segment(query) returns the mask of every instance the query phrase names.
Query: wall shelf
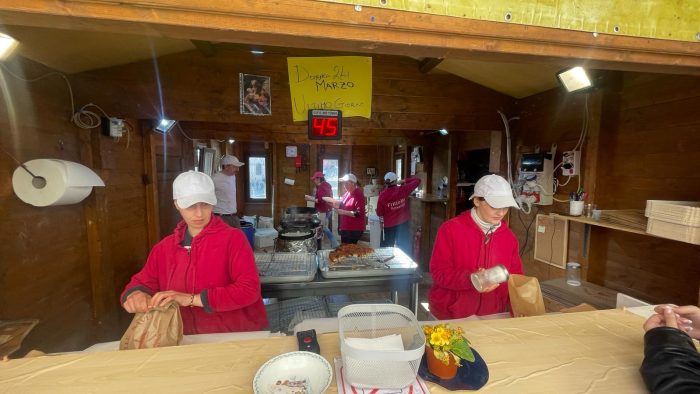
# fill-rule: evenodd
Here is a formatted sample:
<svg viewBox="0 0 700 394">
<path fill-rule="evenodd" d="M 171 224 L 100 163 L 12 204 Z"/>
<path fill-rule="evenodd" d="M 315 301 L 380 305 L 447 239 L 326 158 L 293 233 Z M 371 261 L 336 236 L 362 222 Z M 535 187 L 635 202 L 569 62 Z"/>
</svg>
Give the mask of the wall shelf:
<svg viewBox="0 0 700 394">
<path fill-rule="evenodd" d="M 577 222 L 589 225 L 608 228 L 616 230 L 651 236 L 656 236 L 646 232 L 647 219 L 644 215 L 644 210 L 605 210 L 601 211 L 601 218 L 598 220 L 591 218 L 579 216 L 572 216 L 561 214 L 551 214 L 569 221 Z"/>
</svg>

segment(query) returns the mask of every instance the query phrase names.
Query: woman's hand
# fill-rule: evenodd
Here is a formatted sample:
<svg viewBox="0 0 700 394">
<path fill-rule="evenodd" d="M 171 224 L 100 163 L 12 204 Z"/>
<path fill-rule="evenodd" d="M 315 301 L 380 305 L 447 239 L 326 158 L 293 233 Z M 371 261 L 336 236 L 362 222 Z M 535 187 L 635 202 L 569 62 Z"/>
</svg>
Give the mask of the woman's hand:
<svg viewBox="0 0 700 394">
<path fill-rule="evenodd" d="M 315 202 L 316 200 L 316 198 L 312 196 L 308 195 L 306 195 L 304 196 L 306 201 L 311 201 Z"/>
<path fill-rule="evenodd" d="M 189 306 L 194 305 L 194 301 L 193 294 L 177 292 L 172 290 L 167 290 L 169 291 L 158 292 L 151 298 L 151 302 L 149 304 L 149 308 L 164 306 L 173 301 L 177 302 L 181 306 L 185 307 Z"/>
<path fill-rule="evenodd" d="M 499 287 L 500 283 L 496 283 L 492 285 L 484 288 L 481 292 L 482 293 L 487 293 L 493 291 Z M 480 268 L 476 271 L 479 272 L 486 270 L 483 268 Z"/>
<path fill-rule="evenodd" d="M 339 207 L 339 203 L 331 197 L 325 196 L 321 198 L 323 201 L 329 204 L 335 208 Z"/>
<path fill-rule="evenodd" d="M 131 293 L 124 302 L 123 306 L 126 311 L 130 313 L 134 313 L 147 312 L 149 308 L 149 304 L 151 300 L 151 296 L 143 291 L 138 290 Z"/>
</svg>

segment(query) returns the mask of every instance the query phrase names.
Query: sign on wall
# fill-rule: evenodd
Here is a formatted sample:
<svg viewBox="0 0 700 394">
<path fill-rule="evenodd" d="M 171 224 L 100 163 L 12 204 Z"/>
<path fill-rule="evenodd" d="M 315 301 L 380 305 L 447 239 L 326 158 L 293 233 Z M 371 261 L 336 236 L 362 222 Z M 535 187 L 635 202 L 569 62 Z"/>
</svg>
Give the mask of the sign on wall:
<svg viewBox="0 0 700 394">
<path fill-rule="evenodd" d="M 294 121 L 307 121 L 309 109 L 341 110 L 344 117 L 359 116 L 367 118 L 371 118 L 372 80 L 372 57 L 344 56 L 336 57 L 288 57 L 288 69 L 293 117 Z"/>
</svg>

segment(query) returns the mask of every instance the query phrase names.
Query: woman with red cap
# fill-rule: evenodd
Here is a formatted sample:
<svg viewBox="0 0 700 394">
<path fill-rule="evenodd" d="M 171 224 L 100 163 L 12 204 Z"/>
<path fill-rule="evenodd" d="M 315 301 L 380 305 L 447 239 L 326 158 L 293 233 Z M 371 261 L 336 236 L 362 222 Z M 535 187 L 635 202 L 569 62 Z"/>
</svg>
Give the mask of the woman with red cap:
<svg viewBox="0 0 700 394">
<path fill-rule="evenodd" d="M 321 217 L 321 224 L 324 233 L 330 242 L 332 247 L 336 248 L 339 244 L 330 228 L 331 224 L 332 207 L 328 202 L 324 201 L 323 197 L 330 197 L 332 200 L 333 194 L 331 185 L 326 181 L 323 173 L 319 171 L 316 171 L 311 178 L 311 179 L 316 186 L 314 196 L 309 195 L 305 195 L 305 200 L 314 202 L 316 210 L 318 211 Z"/>
</svg>

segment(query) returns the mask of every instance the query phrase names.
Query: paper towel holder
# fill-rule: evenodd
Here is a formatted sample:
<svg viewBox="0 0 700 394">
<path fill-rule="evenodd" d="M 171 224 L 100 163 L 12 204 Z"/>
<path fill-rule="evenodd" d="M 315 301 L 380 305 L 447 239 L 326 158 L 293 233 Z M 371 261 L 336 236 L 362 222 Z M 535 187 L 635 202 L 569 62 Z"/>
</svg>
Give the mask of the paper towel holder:
<svg viewBox="0 0 700 394">
<path fill-rule="evenodd" d="M 67 205 L 81 202 L 90 194 L 95 186 L 105 186 L 104 181 L 91 169 L 79 163 L 56 159 L 35 159 L 22 164 L 13 172 L 12 182 L 14 191 L 18 198 L 24 202 L 39 207 L 43 207 L 51 205 Z M 31 186 L 22 188 L 22 185 Z M 31 178 L 24 173 L 30 174 Z"/>
</svg>

